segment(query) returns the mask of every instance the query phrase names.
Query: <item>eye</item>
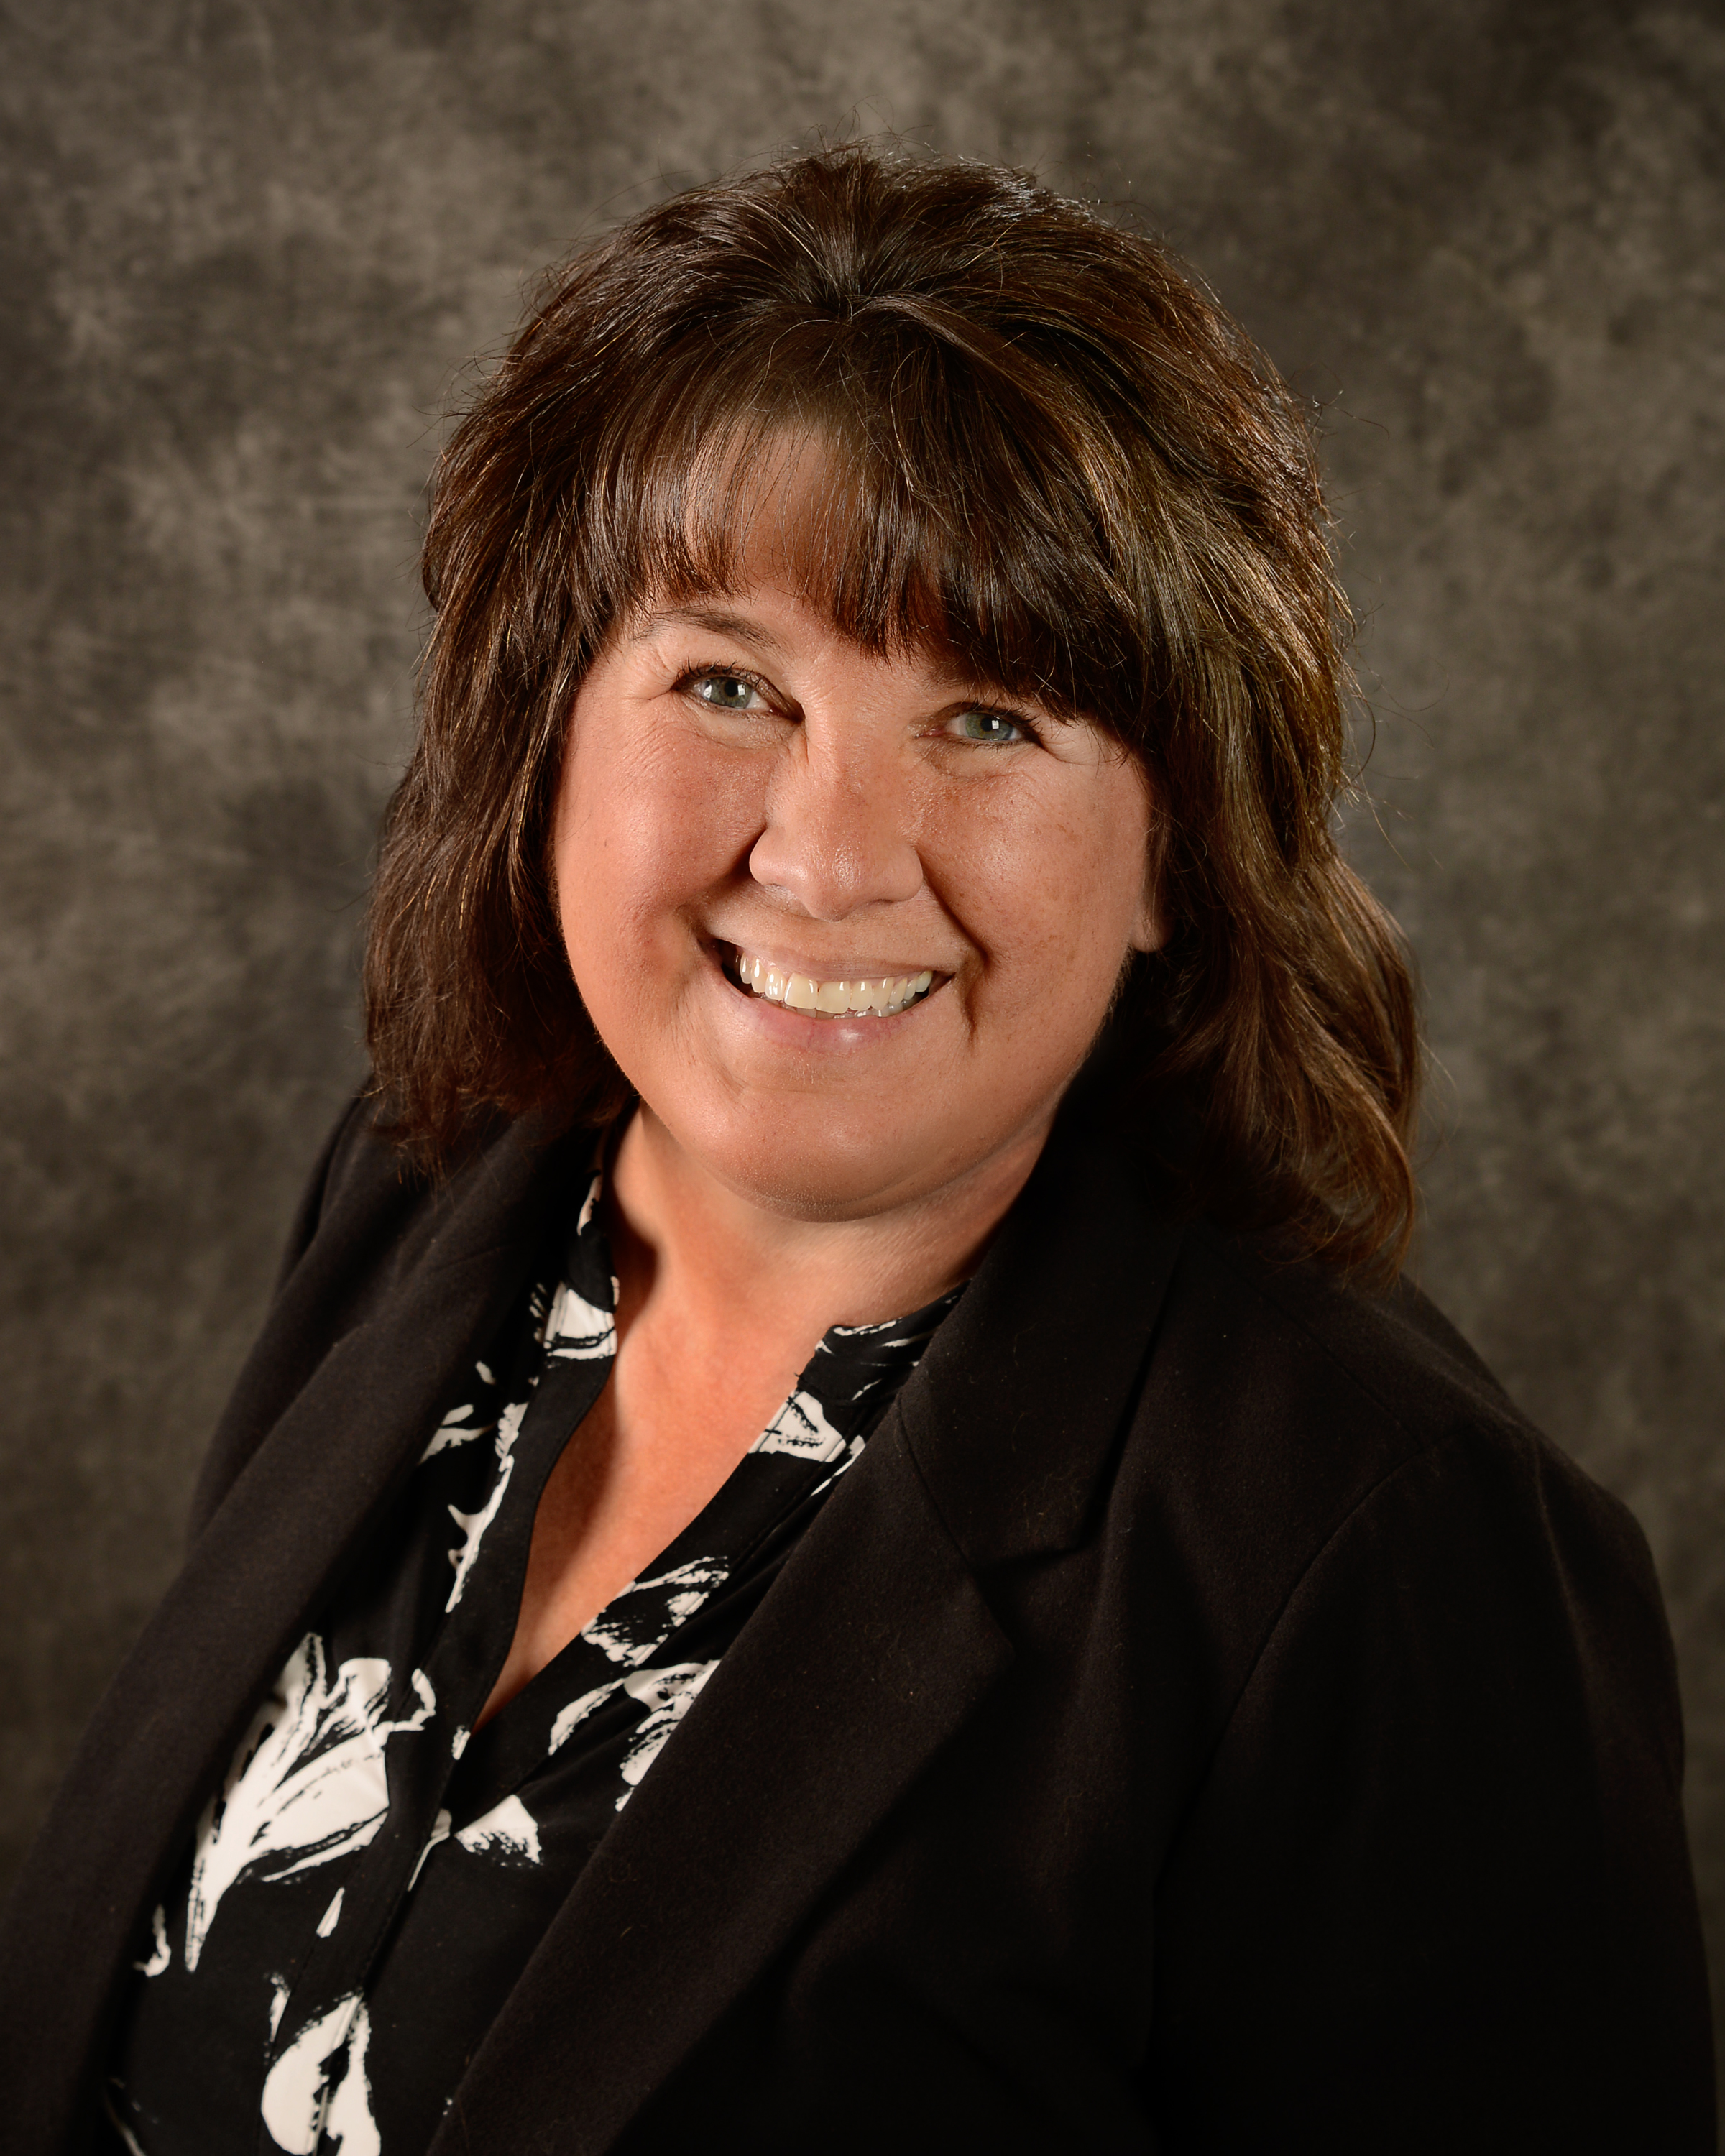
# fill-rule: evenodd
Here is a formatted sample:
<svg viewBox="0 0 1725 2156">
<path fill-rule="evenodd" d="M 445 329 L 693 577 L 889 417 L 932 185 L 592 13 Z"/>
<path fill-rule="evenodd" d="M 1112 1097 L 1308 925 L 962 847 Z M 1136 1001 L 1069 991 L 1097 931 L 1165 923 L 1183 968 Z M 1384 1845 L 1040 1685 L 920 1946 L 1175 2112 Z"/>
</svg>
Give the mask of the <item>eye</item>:
<svg viewBox="0 0 1725 2156">
<path fill-rule="evenodd" d="M 687 675 L 683 685 L 696 699 L 711 708 L 726 712 L 746 713 L 767 708 L 757 682 L 748 675 L 722 670 L 710 669 Z"/>
<path fill-rule="evenodd" d="M 957 715 L 952 724 L 959 740 L 986 746 L 1009 746 L 1032 738 L 1027 724 L 1006 714 L 982 708 L 970 708 Z"/>
</svg>

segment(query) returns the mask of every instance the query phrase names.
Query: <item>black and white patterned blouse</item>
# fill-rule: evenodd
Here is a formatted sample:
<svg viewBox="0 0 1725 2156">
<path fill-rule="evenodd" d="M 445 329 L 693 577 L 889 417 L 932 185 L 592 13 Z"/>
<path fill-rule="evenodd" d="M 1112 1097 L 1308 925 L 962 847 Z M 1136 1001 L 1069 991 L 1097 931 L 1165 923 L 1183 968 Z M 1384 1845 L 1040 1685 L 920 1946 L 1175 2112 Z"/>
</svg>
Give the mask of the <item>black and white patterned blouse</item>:
<svg viewBox="0 0 1725 2156">
<path fill-rule="evenodd" d="M 828 1332 L 785 1404 L 695 1522 L 481 1730 L 473 1731 L 513 1638 L 537 1500 L 552 1465 L 604 1387 L 616 1347 L 615 1299 L 595 1176 L 573 1230 L 429 1443 L 410 1483 L 280 1672 L 203 1815 L 145 1939 L 110 2063 L 108 2114 L 126 2146 L 141 2156 L 207 2156 L 212 2149 L 327 2156 L 418 2156 L 429 2142 L 465 2067 L 551 1919 L 838 1478 L 845 1471 L 961 1290 L 901 1322 Z"/>
</svg>

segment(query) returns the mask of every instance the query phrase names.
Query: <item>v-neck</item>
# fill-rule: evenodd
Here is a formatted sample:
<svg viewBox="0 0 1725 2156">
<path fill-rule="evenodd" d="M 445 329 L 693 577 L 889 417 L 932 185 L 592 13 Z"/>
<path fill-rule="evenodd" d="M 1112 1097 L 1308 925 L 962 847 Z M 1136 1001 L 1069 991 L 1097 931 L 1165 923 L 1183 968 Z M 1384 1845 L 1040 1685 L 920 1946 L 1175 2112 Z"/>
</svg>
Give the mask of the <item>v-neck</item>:
<svg viewBox="0 0 1725 2156">
<path fill-rule="evenodd" d="M 666 1548 L 476 1733 L 472 1729 L 512 1641 L 538 1500 L 547 1476 L 603 1389 L 616 1350 L 617 1286 L 604 1232 L 602 1166 L 519 1304 L 434 1430 L 408 1486 L 357 1562 L 347 1568 L 255 1717 L 154 1919 L 114 2058 L 113 2112 L 145 2156 L 172 2156 L 252 2139 L 262 2156 L 328 2147 L 362 2114 L 381 2156 L 424 2147 L 464 2065 L 549 1922 L 840 1476 L 847 1471 L 962 1289 L 897 1322 L 828 1330 L 782 1406 L 713 1497 Z"/>
</svg>

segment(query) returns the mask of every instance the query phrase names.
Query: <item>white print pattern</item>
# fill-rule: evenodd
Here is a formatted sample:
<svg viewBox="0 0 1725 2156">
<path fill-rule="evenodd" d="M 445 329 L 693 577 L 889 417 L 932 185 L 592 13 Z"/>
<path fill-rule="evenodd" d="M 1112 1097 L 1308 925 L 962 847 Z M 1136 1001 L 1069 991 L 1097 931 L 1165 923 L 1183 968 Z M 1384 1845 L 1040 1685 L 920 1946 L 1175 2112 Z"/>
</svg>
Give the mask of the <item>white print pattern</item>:
<svg viewBox="0 0 1725 2156">
<path fill-rule="evenodd" d="M 423 1465 L 439 1453 L 467 1443 L 488 1433 L 492 1425 L 489 1419 L 477 1414 L 472 1404 L 464 1404 L 451 1409 L 437 1428 L 422 1455 L 419 1464 Z"/>
<path fill-rule="evenodd" d="M 411 1892 L 426 1861 L 433 1850 L 449 1837 L 452 1824 L 452 1815 L 448 1810 L 440 1808 L 437 1812 L 431 1833 L 420 1853 L 408 1883 L 407 1892 Z"/>
<path fill-rule="evenodd" d="M 435 1430 L 418 1464 L 422 1466 L 442 1451 L 461 1445 L 490 1433 L 495 1419 L 472 1402 L 452 1407 Z M 487 1389 L 495 1389 L 495 1381 L 492 1371 L 482 1359 L 475 1364 L 475 1374 Z"/>
<path fill-rule="evenodd" d="M 674 1625 L 680 1625 L 700 1609 L 715 1588 L 723 1584 L 729 1576 L 729 1566 L 718 1559 L 699 1559 L 674 1568 L 661 1574 L 641 1578 L 634 1584 L 634 1589 L 649 1592 L 671 1590 L 665 1597 L 660 1624 L 668 1617 Z"/>
<path fill-rule="evenodd" d="M 369 2018 L 361 1994 L 357 1992 L 347 1995 L 303 2030 L 271 2068 L 262 2092 L 262 2117 L 269 2133 L 290 2156 L 315 2156 L 325 2135 L 340 2146 L 341 2156 L 381 2156 L 381 2138 L 372 2114 L 365 2067 L 370 2035 Z M 332 2079 L 336 2068 L 342 2068 L 339 2080 Z"/>
<path fill-rule="evenodd" d="M 454 1840 L 473 1854 L 487 1854 L 501 1862 L 514 1865 L 538 1865 L 542 1857 L 537 1825 L 518 1797 L 511 1794 L 456 1835 Z"/>
<path fill-rule="evenodd" d="M 632 1733 L 630 1745 L 619 1769 L 624 1786 L 616 1800 L 615 1810 L 620 1812 L 718 1665 L 716 1661 L 676 1665 L 660 1670 L 642 1669 L 591 1690 L 562 1709 L 552 1722 L 547 1751 L 553 1754 L 588 1718 L 620 1689 L 649 1710 Z"/>
<path fill-rule="evenodd" d="M 453 1837 L 471 1853 L 486 1855 L 506 1865 L 536 1865 L 542 1861 L 537 1824 L 518 1798 L 511 1794 Z M 432 1851 L 451 1836 L 452 1815 L 447 1809 L 438 1810 L 433 1830 L 418 1858 L 406 1891 L 411 1892 Z"/>
<path fill-rule="evenodd" d="M 634 1740 L 619 1770 L 624 1786 L 616 1799 L 615 1810 L 620 1812 L 718 1665 L 715 1659 L 703 1663 L 677 1665 L 659 1671 L 640 1671 L 623 1681 L 624 1689 L 651 1710 L 634 1732 Z"/>
<path fill-rule="evenodd" d="M 346 1887 L 337 1889 L 316 1927 L 316 1935 L 321 1938 L 327 1938 L 333 1933 L 339 1921 Z"/>
<path fill-rule="evenodd" d="M 463 1532 L 463 1547 L 449 1551 L 450 1562 L 454 1566 L 454 1577 L 445 1608 L 447 1613 L 454 1610 L 461 1601 L 468 1577 L 477 1557 L 483 1536 L 501 1508 L 512 1475 L 514 1462 L 512 1456 L 504 1460 L 502 1470 L 485 1506 L 476 1512 L 466 1513 L 452 1505 L 447 1508 L 454 1524 Z"/>
<path fill-rule="evenodd" d="M 552 1722 L 548 1742 L 548 1755 L 558 1750 L 578 1725 L 620 1689 L 624 1680 L 619 1678 L 609 1681 L 585 1693 L 561 1710 Z"/>
<path fill-rule="evenodd" d="M 158 1906 L 153 1914 L 152 1946 L 148 1959 L 134 1963 L 133 1967 L 147 1978 L 163 1974 L 171 1964 L 172 1949 L 166 1935 L 166 1916 L 164 1907 Z"/>
<path fill-rule="evenodd" d="M 392 1680 L 388 1662 L 378 1657 L 344 1661 L 331 1681 L 322 1639 L 313 1632 L 295 1649 L 239 1748 L 222 1789 L 209 1802 L 198 1827 L 186 1922 L 185 1967 L 194 1971 L 223 1895 L 244 1875 L 279 1881 L 370 1843 L 388 1806 L 385 1748 L 390 1737 L 423 1728 L 434 1710 L 433 1690 L 421 1671 L 411 1675 L 420 1710 L 400 1721 L 382 1718 Z"/>
<path fill-rule="evenodd" d="M 715 1588 L 724 1584 L 730 1573 L 723 1562 L 701 1558 L 658 1574 L 632 1581 L 583 1630 L 581 1637 L 616 1662 L 637 1665 L 655 1651 L 670 1630 L 698 1611 Z M 632 1599 L 639 1594 L 659 1592 L 671 1589 L 663 1605 L 629 1608 Z M 651 1628 L 644 1641 L 635 1635 L 643 1624 Z"/>
<path fill-rule="evenodd" d="M 616 1353 L 617 1343 L 614 1312 L 589 1302 L 566 1282 L 560 1285 L 552 1301 L 542 1337 L 547 1357 L 553 1360 L 592 1360 L 609 1358 Z"/>
<path fill-rule="evenodd" d="M 756 1454 L 788 1454 L 822 1463 L 837 1460 L 846 1450 L 847 1439 L 830 1424 L 819 1402 L 810 1393 L 799 1389 L 793 1393 L 750 1450 Z"/>
<path fill-rule="evenodd" d="M 627 1610 L 618 1609 L 614 1615 L 609 1609 L 586 1627 L 582 1637 L 600 1649 L 612 1661 L 626 1664 L 640 1657 L 638 1643 L 631 1638 Z M 652 1651 L 651 1642 L 646 1650 Z"/>
<path fill-rule="evenodd" d="M 514 1463 L 513 1448 L 529 1403 L 526 1399 L 509 1405 L 497 1421 L 495 1447 L 502 1470 L 485 1506 L 476 1513 L 466 1514 L 453 1505 L 448 1507 L 451 1518 L 464 1533 L 463 1548 L 449 1553 L 456 1573 L 445 1608 L 446 1613 L 454 1610 L 462 1599 L 467 1578 L 477 1557 L 483 1536 L 501 1508 L 512 1475 Z"/>
</svg>

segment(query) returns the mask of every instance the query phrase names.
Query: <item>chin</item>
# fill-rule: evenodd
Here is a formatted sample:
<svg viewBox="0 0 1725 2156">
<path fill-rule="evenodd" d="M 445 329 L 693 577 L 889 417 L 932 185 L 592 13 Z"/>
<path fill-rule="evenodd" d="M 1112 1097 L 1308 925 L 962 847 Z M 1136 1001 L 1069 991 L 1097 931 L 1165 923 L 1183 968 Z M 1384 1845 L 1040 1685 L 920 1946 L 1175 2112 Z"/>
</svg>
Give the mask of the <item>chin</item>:
<svg viewBox="0 0 1725 2156">
<path fill-rule="evenodd" d="M 968 1158 L 952 1158 L 943 1133 L 906 1131 L 898 1120 L 890 1127 L 860 1128 L 824 1104 L 792 1105 L 768 1100 L 749 1113 L 715 1118 L 695 1136 L 694 1147 L 711 1170 L 732 1189 L 765 1209 L 789 1217 L 814 1220 L 865 1217 L 938 1188 L 973 1164 Z"/>
</svg>

